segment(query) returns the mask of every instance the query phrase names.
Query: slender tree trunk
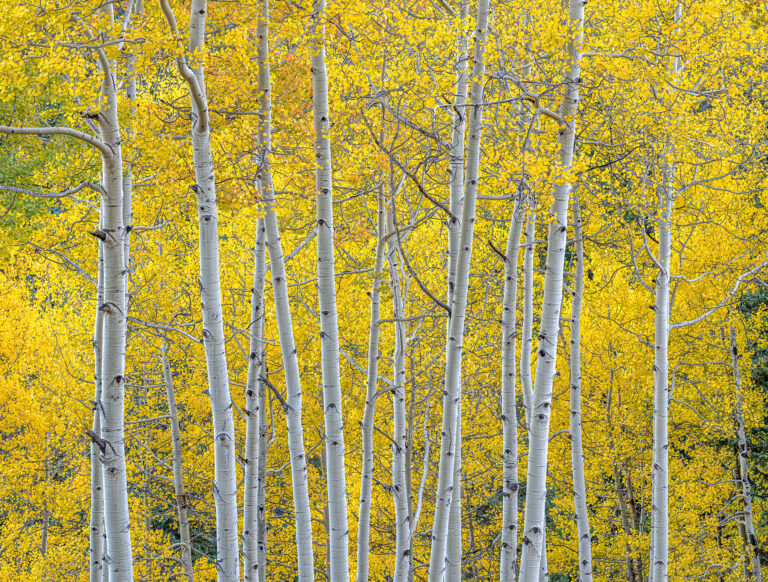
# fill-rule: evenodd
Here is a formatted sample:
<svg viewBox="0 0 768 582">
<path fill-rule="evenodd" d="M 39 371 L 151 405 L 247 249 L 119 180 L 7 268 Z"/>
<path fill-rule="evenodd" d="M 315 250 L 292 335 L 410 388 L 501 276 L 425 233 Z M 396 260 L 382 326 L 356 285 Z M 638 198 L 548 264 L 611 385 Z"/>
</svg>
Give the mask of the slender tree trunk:
<svg viewBox="0 0 768 582">
<path fill-rule="evenodd" d="M 263 445 L 261 435 L 261 423 L 265 401 L 264 383 L 258 378 L 263 374 L 262 370 L 264 351 L 263 333 L 264 325 L 264 285 L 266 273 L 266 237 L 263 220 L 258 219 L 256 229 L 256 237 L 254 253 L 254 278 L 251 293 L 251 303 L 249 361 L 246 384 L 246 424 L 243 529 L 243 543 L 244 577 L 247 582 L 257 582 L 264 565 L 260 560 L 258 543 L 259 521 L 259 496 L 261 483 L 259 479 L 260 456 L 263 452 Z"/>
<path fill-rule="evenodd" d="M 530 428 L 531 405 L 533 398 L 533 388 L 531 372 L 531 350 L 533 339 L 532 331 L 533 327 L 533 299 L 534 295 L 533 282 L 534 276 L 535 236 L 537 215 L 534 208 L 527 216 L 525 231 L 525 243 L 523 275 L 523 318 L 521 342 L 520 367 L 520 377 L 526 420 L 526 425 Z"/>
<path fill-rule="evenodd" d="M 276 211 L 274 207 L 275 201 L 271 169 L 271 95 L 269 61 L 265 57 L 260 74 L 264 75 L 261 94 L 260 112 L 263 130 L 262 151 L 258 180 L 265 211 L 264 221 L 271 271 L 279 339 L 284 369 L 287 397 L 284 407 L 287 425 L 289 454 L 291 466 L 293 496 L 295 516 L 299 582 L 310 582 L 314 580 L 314 568 L 312 530 L 302 418 L 302 393 L 298 361 L 294 338 L 284 259 Z"/>
<path fill-rule="evenodd" d="M 460 0 L 460 26 L 458 38 L 455 90 L 449 174 L 450 182 L 450 206 L 451 216 L 448 222 L 448 243 L 449 251 L 447 305 L 452 306 L 455 287 L 460 238 L 460 226 L 458 221 L 463 203 L 464 165 L 464 150 L 467 90 L 469 77 L 467 36 L 465 31 L 469 10 L 469 0 Z M 451 502 L 448 530 L 447 557 L 445 581 L 450 582 L 461 582 L 462 540 L 461 513 L 462 509 L 461 478 L 462 467 L 461 400 L 457 403 L 456 452 L 454 460 L 454 489 Z M 446 335 L 450 334 L 450 319 L 447 319 Z"/>
<path fill-rule="evenodd" d="M 581 374 L 580 329 L 584 282 L 584 255 L 582 222 L 578 195 L 573 197 L 574 251 L 575 274 L 572 300 L 570 349 L 570 429 L 573 484 L 573 495 L 579 545 L 578 553 L 579 571 L 579 582 L 592 582 L 592 573 L 591 539 L 586 497 L 585 470 L 584 466 L 585 460 L 582 441 L 581 392 Z"/>
<path fill-rule="evenodd" d="M 395 341 L 393 358 L 394 388 L 392 393 L 394 434 L 392 450 L 393 457 L 392 466 L 392 492 L 394 497 L 396 530 L 394 582 L 404 582 L 408 580 L 412 565 L 410 501 L 406 465 L 409 447 L 409 436 L 405 402 L 405 367 L 406 333 L 404 297 L 400 279 L 400 274 L 397 256 L 399 249 L 399 239 L 394 235 L 394 205 L 390 214 L 388 248 L 388 261 L 393 302 L 393 317 L 395 321 Z"/>
<path fill-rule="evenodd" d="M 339 364 L 339 338 L 336 301 L 332 180 L 332 166 L 330 136 L 330 122 L 328 100 L 328 80 L 325 58 L 325 0 L 315 0 L 312 16 L 312 57 L 313 113 L 315 133 L 315 157 L 317 200 L 317 225 L 318 294 L 319 298 L 326 455 L 328 466 L 327 480 L 330 530 L 330 544 L 331 582 L 343 582 L 349 580 L 348 549 L 347 498 L 345 475 L 342 403 Z"/>
<path fill-rule="evenodd" d="M 459 250 L 456 274 L 456 283 L 448 336 L 446 343 L 446 358 L 442 429 L 437 494 L 433 525 L 429 573 L 429 582 L 440 582 L 443 578 L 446 568 L 447 539 L 449 519 L 455 485 L 454 480 L 458 410 L 461 394 L 461 360 L 470 266 L 474 229 L 477 190 L 481 149 L 483 109 L 483 79 L 485 72 L 484 53 L 490 7 L 490 0 L 480 0 L 474 39 L 474 62 L 472 76 L 473 80 L 468 115 L 470 119 L 466 176 L 464 183 L 464 199 L 461 216 Z"/>
<path fill-rule="evenodd" d="M 515 388 L 516 378 L 515 364 L 517 331 L 516 327 L 517 305 L 518 261 L 520 242 L 524 219 L 522 200 L 518 196 L 510 223 L 506 250 L 504 268 L 504 286 L 501 321 L 502 340 L 501 355 L 501 416 L 503 435 L 503 456 L 502 519 L 500 563 L 500 582 L 515 582 L 517 570 L 518 497 L 519 493 L 518 468 L 517 411 Z"/>
<path fill-rule="evenodd" d="M 196 194 L 199 224 L 200 288 L 203 322 L 203 342 L 205 350 L 214 434 L 215 475 L 213 489 L 216 512 L 217 561 L 217 575 L 219 582 L 237 582 L 239 578 L 238 510 L 234 428 L 224 336 L 220 283 L 218 219 L 214 166 L 210 141 L 210 129 L 203 63 L 191 70 L 182 62 L 180 69 L 189 86 L 192 109 L 192 129 L 193 163 L 196 183 L 192 188 Z M 207 0 L 193 0 L 191 7 L 188 51 L 200 53 L 204 48 L 207 8 Z"/>
<path fill-rule="evenodd" d="M 193 582 L 192 547 L 190 533 L 187 498 L 184 484 L 182 460 L 182 446 L 178 412 L 171 370 L 167 355 L 167 346 L 163 341 L 162 350 L 162 365 L 168 403 L 171 429 L 173 456 L 173 478 L 179 525 L 180 549 L 180 558 L 184 571 L 184 575 L 188 582 Z"/>
<path fill-rule="evenodd" d="M 666 582 L 668 562 L 668 406 L 668 350 L 670 307 L 670 271 L 672 214 L 674 197 L 671 191 L 673 171 L 669 165 L 665 165 L 663 183 L 659 190 L 659 199 L 661 207 L 661 216 L 659 222 L 659 248 L 658 261 L 659 269 L 656 279 L 654 314 L 655 337 L 654 366 L 653 457 L 651 551 L 651 567 L 653 582 Z"/>
<path fill-rule="evenodd" d="M 755 531 L 752 503 L 751 485 L 748 468 L 748 453 L 743 410 L 743 398 L 741 378 L 738 359 L 738 349 L 735 329 L 731 324 L 730 331 L 730 343 L 734 380 L 736 388 L 736 403 L 735 418 L 737 426 L 737 433 L 739 472 L 744 508 L 744 514 L 743 521 L 746 531 L 748 554 L 751 561 L 751 570 L 748 576 L 748 580 L 762 581 L 762 575 Z"/>
<path fill-rule="evenodd" d="M 379 184 L 377 192 L 377 239 L 371 296 L 369 332 L 366 400 L 361 428 L 362 438 L 362 464 L 361 487 L 359 503 L 357 542 L 357 582 L 367 582 L 369 573 L 369 532 L 370 522 L 372 478 L 374 460 L 373 439 L 373 431 L 376 402 L 378 398 L 377 388 L 379 350 L 380 289 L 383 276 L 386 224 L 386 209 L 383 192 L 383 184 Z"/>
<path fill-rule="evenodd" d="M 543 544 L 545 513 L 549 426 L 562 303 L 562 288 L 567 232 L 569 196 L 572 186 L 565 178 L 563 183 L 555 186 L 554 201 L 550 211 L 551 219 L 549 228 L 543 300 L 536 371 L 529 425 L 530 437 L 523 545 L 520 573 L 522 582 L 534 582 L 539 579 L 542 556 L 546 550 Z M 565 76 L 566 95 L 561 105 L 561 115 L 564 121 L 559 132 L 560 144 L 560 172 L 565 173 L 570 171 L 574 156 L 576 115 L 579 97 L 582 30 L 584 19 L 584 4 L 582 0 L 569 0 L 569 69 Z"/>
<path fill-rule="evenodd" d="M 91 486 L 90 535 L 90 571 L 89 582 L 102 582 L 104 567 L 104 553 L 105 549 L 103 535 L 104 508 L 103 469 L 99 455 L 99 446 L 97 440 L 92 440 L 90 449 L 91 467 Z M 94 360 L 94 409 L 92 430 L 94 435 L 101 438 L 101 427 L 102 359 L 103 325 L 104 312 L 100 308 L 104 303 L 104 268 L 101 247 L 99 247 L 95 322 L 93 338 Z"/>
<path fill-rule="evenodd" d="M 258 562 L 261 566 L 257 582 L 265 582 L 267 566 L 267 533 L 266 510 L 266 484 L 268 451 L 271 441 L 267 438 L 269 426 L 267 420 L 267 392 L 264 383 L 260 382 L 258 386 L 260 390 L 259 395 L 259 437 L 258 460 L 257 522 L 257 536 Z M 262 357 L 262 374 L 266 376 L 266 358 Z"/>
<path fill-rule="evenodd" d="M 657 190 L 659 201 L 659 238 L 654 310 L 654 383 L 652 503 L 650 561 L 649 559 L 650 582 L 667 582 L 668 570 L 669 535 L 668 496 L 669 490 L 668 453 L 668 424 L 669 402 L 668 367 L 668 348 L 670 324 L 670 275 L 672 244 L 672 222 L 675 194 L 674 190 L 675 168 L 669 160 L 671 145 L 667 143 L 662 161 L 660 185 Z M 679 57 L 673 56 L 671 65 L 672 73 L 676 76 L 679 70 Z M 674 21 L 678 22 L 682 15 L 682 5 L 678 3 L 674 12 Z"/>
<path fill-rule="evenodd" d="M 259 377 L 264 375 L 264 289 L 266 273 L 266 232 L 263 219 L 257 219 L 254 249 L 254 273 L 251 303 L 249 363 L 246 384 L 246 415 L 247 419 L 245 461 L 243 539 L 244 578 L 248 582 L 260 581 L 265 572 L 265 564 L 262 560 L 264 553 L 260 541 L 264 479 L 265 475 L 261 475 L 262 467 L 262 456 L 266 454 L 266 436 L 263 432 L 266 402 L 266 385 Z M 268 1 L 263 1 L 261 7 L 257 29 L 258 44 L 257 49 L 260 110 L 258 133 L 259 152 L 257 163 L 265 158 L 266 121 L 270 84 L 268 63 L 269 55 L 269 31 L 268 27 L 269 11 Z"/>
</svg>

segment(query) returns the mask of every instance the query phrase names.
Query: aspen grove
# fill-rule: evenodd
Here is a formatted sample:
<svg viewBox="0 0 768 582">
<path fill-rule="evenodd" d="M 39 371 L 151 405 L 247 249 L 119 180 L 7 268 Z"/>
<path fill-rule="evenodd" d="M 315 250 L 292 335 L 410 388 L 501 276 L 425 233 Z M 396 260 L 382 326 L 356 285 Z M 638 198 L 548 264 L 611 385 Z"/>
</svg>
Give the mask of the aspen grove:
<svg viewBox="0 0 768 582">
<path fill-rule="evenodd" d="M 0 540 L 0 581 L 432 582 L 757 581 L 768 571 L 768 204 L 768 10 L 758 0 L 542 0 L 312 0 L 10 0 L 0 18 Z"/>
</svg>

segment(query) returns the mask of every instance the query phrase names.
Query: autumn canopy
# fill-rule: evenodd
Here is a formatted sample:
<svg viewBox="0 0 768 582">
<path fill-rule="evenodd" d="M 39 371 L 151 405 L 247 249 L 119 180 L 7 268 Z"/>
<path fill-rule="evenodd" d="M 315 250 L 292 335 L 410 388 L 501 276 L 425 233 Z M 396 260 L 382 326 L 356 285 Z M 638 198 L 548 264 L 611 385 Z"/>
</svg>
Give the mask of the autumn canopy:
<svg viewBox="0 0 768 582">
<path fill-rule="evenodd" d="M 768 11 L 757 0 L 564 1 L 428 0 L 227 0 L 10 0 L 0 22 L 0 581 L 146 581 L 569 582 L 760 581 L 768 565 L 768 190 Z"/>
</svg>

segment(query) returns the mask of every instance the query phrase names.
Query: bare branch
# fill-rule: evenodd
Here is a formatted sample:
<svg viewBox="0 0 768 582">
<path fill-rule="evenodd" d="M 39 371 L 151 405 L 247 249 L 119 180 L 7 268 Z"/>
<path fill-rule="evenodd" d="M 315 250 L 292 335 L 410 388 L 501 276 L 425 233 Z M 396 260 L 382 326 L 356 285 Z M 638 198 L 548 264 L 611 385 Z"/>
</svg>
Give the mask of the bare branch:
<svg viewBox="0 0 768 582">
<path fill-rule="evenodd" d="M 102 186 L 91 182 L 83 181 L 76 187 L 59 192 L 52 192 L 50 193 L 34 191 L 24 188 L 16 187 L 12 186 L 0 185 L 0 190 L 10 191 L 40 198 L 63 198 L 76 193 L 85 188 L 89 188 L 100 194 L 104 194 L 105 192 Z"/>
<path fill-rule="evenodd" d="M 18 127 L 0 126 L 0 133 L 11 135 L 61 135 L 71 137 L 84 142 L 98 149 L 103 156 L 112 156 L 113 152 L 110 146 L 94 137 L 90 135 L 68 127 Z"/>
</svg>

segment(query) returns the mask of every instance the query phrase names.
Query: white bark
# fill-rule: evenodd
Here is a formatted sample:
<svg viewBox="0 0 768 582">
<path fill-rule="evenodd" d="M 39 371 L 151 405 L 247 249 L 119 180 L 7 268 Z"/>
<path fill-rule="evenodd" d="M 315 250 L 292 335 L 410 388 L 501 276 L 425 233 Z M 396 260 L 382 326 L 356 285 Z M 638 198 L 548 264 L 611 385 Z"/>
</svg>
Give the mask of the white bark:
<svg viewBox="0 0 768 582">
<path fill-rule="evenodd" d="M 658 223 L 659 233 L 658 273 L 656 279 L 654 311 L 655 342 L 654 357 L 653 465 L 652 492 L 651 561 L 650 559 L 653 582 L 666 582 L 668 563 L 668 426 L 669 397 L 668 380 L 668 349 L 670 314 L 670 279 L 671 233 L 674 196 L 672 190 L 673 169 L 667 164 L 663 169 L 663 182 L 659 189 L 659 201 L 661 208 L 661 215 Z"/>
<path fill-rule="evenodd" d="M 586 498 L 585 471 L 584 465 L 585 461 L 582 440 L 580 331 L 584 281 L 584 257 L 582 224 L 579 199 L 574 195 L 573 206 L 574 257 L 575 273 L 572 301 L 570 340 L 570 429 L 574 506 L 578 537 L 579 582 L 592 582 L 592 572 L 591 539 Z"/>
<path fill-rule="evenodd" d="M 441 582 L 446 569 L 448 527 L 455 484 L 454 480 L 458 411 L 461 394 L 461 363 L 465 316 L 474 229 L 477 187 L 479 178 L 479 165 L 481 148 L 483 109 L 481 105 L 483 98 L 483 79 L 485 72 L 484 54 L 491 0 L 479 0 L 477 22 L 474 34 L 474 58 L 470 104 L 466 109 L 470 121 L 466 175 L 464 183 L 464 200 L 461 214 L 459 250 L 456 273 L 456 283 L 446 349 L 445 382 L 443 404 L 443 416 L 436 502 L 432 532 L 429 578 L 430 582 Z"/>
<path fill-rule="evenodd" d="M 520 572 L 521 582 L 534 582 L 539 580 L 542 556 L 545 551 L 543 540 L 545 521 L 546 480 L 547 474 L 549 423 L 558 344 L 568 217 L 568 203 L 572 185 L 564 179 L 562 184 L 554 186 L 554 202 L 550 210 L 551 221 L 549 227 L 544 289 L 536 370 L 529 426 L 530 436 L 523 545 Z M 574 156 L 576 115 L 579 97 L 582 30 L 584 19 L 584 4 L 582 0 L 569 0 L 569 24 L 571 37 L 568 44 L 569 67 L 564 80 L 566 91 L 561 107 L 561 116 L 564 121 L 559 132 L 560 150 L 560 171 L 566 173 L 570 171 Z"/>
<path fill-rule="evenodd" d="M 762 576 L 757 544 L 757 539 L 754 527 L 754 519 L 752 503 L 751 485 L 748 468 L 748 453 L 743 410 L 743 398 L 741 378 L 738 359 L 738 349 L 735 328 L 730 326 L 730 345 L 734 378 L 736 389 L 736 405 L 735 416 L 737 431 L 739 473 L 744 509 L 743 521 L 747 537 L 746 549 L 751 561 L 751 569 L 747 579 L 761 582 Z"/>
<path fill-rule="evenodd" d="M 450 206 L 451 216 L 448 222 L 448 247 L 449 251 L 448 272 L 448 290 L 447 297 L 448 307 L 452 306 L 456 277 L 460 231 L 458 217 L 461 213 L 464 177 L 464 150 L 467 90 L 469 77 L 468 56 L 468 45 L 465 26 L 469 10 L 469 1 L 461 0 L 460 7 L 460 25 L 457 50 L 455 91 L 452 130 L 449 177 L 450 181 Z M 449 519 L 446 573 L 446 582 L 459 582 L 461 578 L 462 540 L 461 514 L 462 508 L 461 475 L 462 470 L 461 399 L 457 405 L 456 452 L 454 460 L 454 488 Z M 446 323 L 446 334 L 450 333 L 450 318 Z"/>
<path fill-rule="evenodd" d="M 124 252 L 124 241 L 122 175 L 121 137 L 118 118 L 116 85 L 113 72 L 105 59 L 101 59 L 103 79 L 102 88 L 103 107 L 98 118 L 101 137 L 110 154 L 104 156 L 102 165 L 105 193 L 102 198 L 101 211 L 101 249 L 104 259 L 104 302 L 100 308 L 103 312 L 102 391 L 101 407 L 103 412 L 100 449 L 104 472 L 105 523 L 107 543 L 107 566 L 111 582 L 125 582 L 133 580 L 133 572 L 124 441 L 124 388 L 126 329 L 126 278 Z"/>
<path fill-rule="evenodd" d="M 528 215 L 525 230 L 525 243 L 523 275 L 523 319 L 521 341 L 520 370 L 519 372 L 527 426 L 530 427 L 530 414 L 533 397 L 533 388 L 531 372 L 531 351 L 533 340 L 532 330 L 533 326 L 533 303 L 534 291 L 533 287 L 535 247 L 535 235 L 537 214 L 534 208 Z"/>
<path fill-rule="evenodd" d="M 410 502 L 407 471 L 406 464 L 409 450 L 408 423 L 406 416 L 405 395 L 405 353 L 407 341 L 406 334 L 404 295 L 400 280 L 400 274 L 397 256 L 399 249 L 399 239 L 394 235 L 394 205 L 390 212 L 388 248 L 388 261 L 393 302 L 393 316 L 395 320 L 395 341 L 393 358 L 394 388 L 392 393 L 394 430 L 392 450 L 392 490 L 395 507 L 395 555 L 394 582 L 406 582 L 409 578 L 412 566 Z"/>
<path fill-rule="evenodd" d="M 504 286 L 501 321 L 501 367 L 501 416 L 503 435 L 503 456 L 502 517 L 500 563 L 500 582 L 515 582 L 517 565 L 518 499 L 519 493 L 518 464 L 517 415 L 515 387 L 516 379 L 515 365 L 517 332 L 516 327 L 518 270 L 518 261 L 520 242 L 524 219 L 521 201 L 519 197 L 515 203 L 507 239 L 504 268 Z"/>
<path fill-rule="evenodd" d="M 267 247 L 269 254 L 279 338 L 284 369 L 287 397 L 285 408 L 288 436 L 288 445 L 291 467 L 293 496 L 295 516 L 299 582 L 312 582 L 314 578 L 312 531 L 302 419 L 302 395 L 297 353 L 294 338 L 284 258 L 277 217 L 274 207 L 275 199 L 270 165 L 271 147 L 271 95 L 269 61 L 265 58 L 260 74 L 264 74 L 265 82 L 261 83 L 261 122 L 264 134 L 260 144 L 262 152 L 260 163 L 258 181 L 265 210 L 264 224 L 266 229 Z"/>
<path fill-rule="evenodd" d="M 94 332 L 95 378 L 97 400 L 93 429 L 88 433 L 99 452 L 102 468 L 103 492 L 99 488 L 99 468 L 92 468 L 92 511 L 90 527 L 90 580 L 97 580 L 99 569 L 103 580 L 107 575 L 112 582 L 130 582 L 133 578 L 133 571 L 124 440 L 124 404 L 126 324 L 125 304 L 126 296 L 124 241 L 126 234 L 122 218 L 123 207 L 121 133 L 118 115 L 116 82 L 114 72 L 103 50 L 96 49 L 101 79 L 101 109 L 98 116 L 100 139 L 69 127 L 16 127 L 0 126 L 0 134 L 21 135 L 61 135 L 79 140 L 96 148 L 102 156 L 102 171 L 100 228 L 93 233 L 100 241 L 97 299 L 99 303 Z M 104 533 L 100 553 L 98 537 L 100 528 L 101 494 L 103 498 Z M 92 447 L 90 460 L 95 461 L 95 451 Z"/>
<path fill-rule="evenodd" d="M 184 571 L 184 575 L 188 582 L 193 582 L 193 572 L 192 549 L 188 513 L 188 506 L 183 477 L 182 455 L 183 451 L 179 423 L 178 409 L 176 404 L 175 393 L 170 365 L 167 356 L 167 346 L 163 341 L 162 350 L 162 359 L 163 373 L 169 410 L 172 442 L 173 460 L 173 479 L 179 526 L 180 548 L 180 559 Z"/>
<path fill-rule="evenodd" d="M 343 582 L 349 580 L 348 548 L 347 497 L 344 458 L 345 448 L 344 443 L 341 386 L 339 366 L 339 337 L 337 317 L 334 248 L 334 236 L 330 123 L 328 99 L 328 79 L 325 60 L 325 0 L 315 0 L 312 16 L 312 56 L 311 61 L 313 93 L 312 97 L 315 138 L 314 152 L 315 156 L 317 203 L 317 235 L 318 291 L 320 315 L 320 328 L 326 456 L 328 471 L 326 475 L 329 513 L 330 565 L 331 582 Z"/>
<path fill-rule="evenodd" d="M 259 377 L 266 376 L 264 368 L 264 290 L 266 274 L 266 231 L 263 219 L 258 219 L 256 225 L 256 238 L 254 248 L 254 270 L 251 303 L 249 361 L 246 385 L 246 423 L 243 534 L 243 557 L 244 577 L 247 582 L 260 581 L 265 575 L 265 528 L 263 522 L 264 516 L 265 476 L 263 472 L 267 446 L 264 425 L 266 421 L 266 385 Z M 262 2 L 257 28 L 258 83 L 260 106 L 258 133 L 259 152 L 257 163 L 265 158 L 268 139 L 266 135 L 270 103 L 269 52 L 269 4 L 266 0 Z"/>
<path fill-rule="evenodd" d="M 196 195 L 199 225 L 200 289 L 203 324 L 203 342 L 205 350 L 208 379 L 208 390 L 212 412 L 215 468 L 213 494 L 216 509 L 217 575 L 219 582 L 238 582 L 239 575 L 238 511 L 234 427 L 224 337 L 220 282 L 217 204 L 213 161 L 210 140 L 210 130 L 203 64 L 191 70 L 183 60 L 178 60 L 179 72 L 188 84 L 192 109 L 192 128 L 193 164 L 196 183 L 192 187 Z M 199 54 L 204 48 L 207 7 L 207 0 L 193 0 L 190 11 L 189 52 Z M 168 24 L 175 30 L 175 22 L 171 14 Z"/>
<path fill-rule="evenodd" d="M 102 582 L 104 563 L 103 523 L 104 517 L 103 469 L 99 457 L 99 447 L 97 441 L 92 440 L 90 449 L 91 467 L 91 504 L 89 529 L 90 533 L 90 569 L 89 582 Z M 100 247 L 99 249 L 95 321 L 93 338 L 94 358 L 94 409 L 92 430 L 94 435 L 101 438 L 101 403 L 102 383 L 101 379 L 103 328 L 103 318 L 104 312 L 99 308 L 104 304 L 103 259 Z"/>
<path fill-rule="evenodd" d="M 357 582 L 367 582 L 369 573 L 369 543 L 372 479 L 374 459 L 373 440 L 373 431 L 375 410 L 378 397 L 377 385 L 379 350 L 380 291 L 383 273 L 385 246 L 384 238 L 386 231 L 386 209 L 383 193 L 383 183 L 377 188 L 377 239 L 371 296 L 369 332 L 366 400 L 361 428 L 362 438 L 362 464 L 361 487 L 359 503 L 357 543 Z"/>
<path fill-rule="evenodd" d="M 251 292 L 251 315 L 249 324 L 250 338 L 248 369 L 246 384 L 246 428 L 245 451 L 243 531 L 242 537 L 243 541 L 244 577 L 246 582 L 257 582 L 265 565 L 260 561 L 259 542 L 259 504 L 262 482 L 259 478 L 260 463 L 265 444 L 262 438 L 262 420 L 266 403 L 265 384 L 258 379 L 263 375 L 264 347 L 263 335 L 264 323 L 264 285 L 266 273 L 266 236 L 263 220 L 259 219 L 257 223 L 254 256 L 254 277 Z"/>
</svg>

